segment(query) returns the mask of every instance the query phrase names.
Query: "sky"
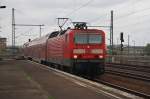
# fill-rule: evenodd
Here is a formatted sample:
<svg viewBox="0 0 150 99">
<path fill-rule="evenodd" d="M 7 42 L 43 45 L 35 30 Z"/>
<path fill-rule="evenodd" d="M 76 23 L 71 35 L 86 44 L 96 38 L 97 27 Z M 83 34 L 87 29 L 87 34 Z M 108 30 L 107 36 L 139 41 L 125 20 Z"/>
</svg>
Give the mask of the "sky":
<svg viewBox="0 0 150 99">
<path fill-rule="evenodd" d="M 42 35 L 46 35 L 46 34 L 59 29 L 57 25 L 57 21 L 56 18 L 61 17 L 65 17 L 69 18 L 73 21 L 78 21 L 87 22 L 89 26 L 90 25 L 105 26 L 110 26 L 110 11 L 113 10 L 114 12 L 114 44 L 120 44 L 120 32 L 124 33 L 125 46 L 128 42 L 128 34 L 130 38 L 130 45 L 134 45 L 134 41 L 136 46 L 144 46 L 148 43 L 150 43 L 149 29 L 150 27 L 150 0 L 0 0 L 0 5 L 2 6 L 4 5 L 8 7 L 4 9 L 0 9 L 0 37 L 6 37 L 7 39 L 7 45 L 11 45 L 12 25 L 11 27 L 12 21 L 12 8 L 15 8 L 15 23 L 18 24 L 30 24 L 39 25 L 44 24 L 44 27 L 42 27 Z M 39 37 L 39 27 L 26 27 L 16 26 L 16 45 L 23 45 L 23 43 L 27 42 L 30 37 L 31 40 Z M 103 30 L 106 32 L 106 39 L 108 45 L 109 43 L 109 28 L 97 28 Z M 71 21 L 66 24 L 66 27 L 71 25 Z"/>
</svg>

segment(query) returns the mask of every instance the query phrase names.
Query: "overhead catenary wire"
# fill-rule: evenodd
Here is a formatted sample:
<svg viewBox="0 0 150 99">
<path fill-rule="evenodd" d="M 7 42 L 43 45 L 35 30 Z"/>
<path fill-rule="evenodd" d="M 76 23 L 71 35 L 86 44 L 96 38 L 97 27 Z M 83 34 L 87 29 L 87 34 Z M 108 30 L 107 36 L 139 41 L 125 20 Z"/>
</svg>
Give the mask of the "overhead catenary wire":
<svg viewBox="0 0 150 99">
<path fill-rule="evenodd" d="M 150 6 L 149 8 L 145 8 L 138 11 L 131 12 L 125 15 L 123 15 L 119 17 L 115 18 L 115 21 L 117 21 L 123 18 L 125 18 L 132 15 L 143 12 L 143 11 L 150 10 Z"/>
<path fill-rule="evenodd" d="M 71 13 L 66 14 L 66 16 L 71 16 L 72 15 L 79 10 L 85 7 L 91 3 L 91 2 L 95 0 L 89 0 L 89 1 L 77 8 L 70 12 Z"/>
<path fill-rule="evenodd" d="M 106 21 L 109 22 L 110 22 L 110 19 L 108 19 L 102 20 L 105 18 L 101 19 L 103 18 L 99 16 L 99 17 L 91 19 L 92 20 L 89 20 L 90 23 L 94 23 L 100 20 Z M 103 14 L 103 16 L 108 15 L 108 13 L 104 13 L 106 14 Z M 121 6 L 121 8 L 123 7 L 125 6 Z M 136 1 L 137 1 L 138 0 L 136 0 Z M 102 13 L 101 12 L 101 14 L 102 14 Z M 103 21 L 101 21 L 101 22 L 102 22 Z"/>
<path fill-rule="evenodd" d="M 141 23 L 146 22 L 144 23 L 149 22 L 150 18 L 142 21 L 141 21 L 141 20 L 137 22 L 129 24 L 121 25 L 115 27 L 120 28 L 127 28 L 131 26 L 132 24 L 134 27 L 137 26 L 142 25 L 138 23 Z"/>
<path fill-rule="evenodd" d="M 150 8 L 148 7 L 149 8 L 145 8 L 138 11 L 131 12 L 127 14 L 121 16 L 115 17 L 117 18 L 113 17 L 115 18 L 115 22 L 119 20 L 127 17 L 141 12 L 144 11 L 149 10 Z M 95 21 L 101 20 L 101 18 L 96 18 L 91 20 L 90 21 L 90 22 L 95 23 Z M 132 6 L 134 2 L 135 4 L 135 1 L 137 5 L 137 2 L 141 2 L 143 0 L 134 0 L 131 4 Z M 109 22 L 110 20 L 109 19 L 105 20 Z"/>
<path fill-rule="evenodd" d="M 32 28 L 29 29 L 29 30 L 22 33 L 16 36 L 15 38 L 17 38 L 21 36 L 23 36 L 27 33 L 28 33 L 34 29 Z"/>
</svg>

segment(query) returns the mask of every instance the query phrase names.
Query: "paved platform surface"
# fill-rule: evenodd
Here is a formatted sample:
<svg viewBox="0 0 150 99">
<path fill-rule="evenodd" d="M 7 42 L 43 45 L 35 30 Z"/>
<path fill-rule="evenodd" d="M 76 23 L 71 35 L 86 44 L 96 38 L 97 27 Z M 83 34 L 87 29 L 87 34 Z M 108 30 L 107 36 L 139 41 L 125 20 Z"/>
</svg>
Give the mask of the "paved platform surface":
<svg viewBox="0 0 150 99">
<path fill-rule="evenodd" d="M 75 82 L 70 81 L 70 80 L 58 75 L 53 71 L 51 70 L 47 70 L 43 68 L 42 68 L 40 64 L 36 64 L 32 62 L 20 60 L 6 60 L 4 61 L 0 61 L 0 99 L 116 99 L 116 98 L 109 96 L 103 93 L 101 93 L 91 90 L 87 88 L 83 85 L 78 84 Z"/>
</svg>

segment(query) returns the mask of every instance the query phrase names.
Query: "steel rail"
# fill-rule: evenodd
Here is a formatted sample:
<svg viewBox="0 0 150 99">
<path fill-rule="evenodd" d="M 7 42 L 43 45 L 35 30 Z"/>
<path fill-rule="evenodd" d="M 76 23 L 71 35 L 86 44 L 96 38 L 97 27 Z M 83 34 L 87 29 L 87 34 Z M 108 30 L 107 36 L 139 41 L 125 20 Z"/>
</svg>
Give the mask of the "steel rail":
<svg viewBox="0 0 150 99">
<path fill-rule="evenodd" d="M 147 94 L 140 92 L 127 88 L 117 85 L 104 81 L 99 80 L 101 79 L 96 79 L 93 81 L 95 81 L 102 84 L 115 88 L 129 93 L 142 97 L 148 99 L 150 98 L 150 95 L 148 94 Z"/>
<path fill-rule="evenodd" d="M 144 75 L 139 75 L 131 73 L 120 72 L 111 70 L 106 70 L 106 73 L 113 74 L 113 75 L 117 75 L 129 78 L 140 80 L 148 82 L 150 82 L 150 77 L 142 76 Z"/>
<path fill-rule="evenodd" d="M 149 68 L 135 66 L 131 67 L 133 66 L 123 65 L 107 65 L 107 67 L 116 68 L 124 69 L 133 70 L 145 72 L 150 73 L 150 67 L 147 67 Z"/>
</svg>

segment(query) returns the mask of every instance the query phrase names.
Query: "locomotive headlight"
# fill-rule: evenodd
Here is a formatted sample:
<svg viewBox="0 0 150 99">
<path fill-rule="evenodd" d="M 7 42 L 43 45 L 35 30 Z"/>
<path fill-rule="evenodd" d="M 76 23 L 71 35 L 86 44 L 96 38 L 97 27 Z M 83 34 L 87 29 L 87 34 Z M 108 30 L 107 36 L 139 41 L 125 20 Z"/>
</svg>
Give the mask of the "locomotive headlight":
<svg viewBox="0 0 150 99">
<path fill-rule="evenodd" d="M 76 59 L 79 57 L 76 55 L 73 56 L 75 60 Z"/>
<path fill-rule="evenodd" d="M 99 58 L 102 59 L 104 57 L 101 55 L 99 55 Z"/>
<path fill-rule="evenodd" d="M 92 49 L 91 52 L 93 54 L 102 54 L 103 52 L 103 50 L 101 49 Z"/>
<path fill-rule="evenodd" d="M 85 49 L 74 49 L 73 52 L 75 54 L 84 54 L 85 53 Z"/>
</svg>

